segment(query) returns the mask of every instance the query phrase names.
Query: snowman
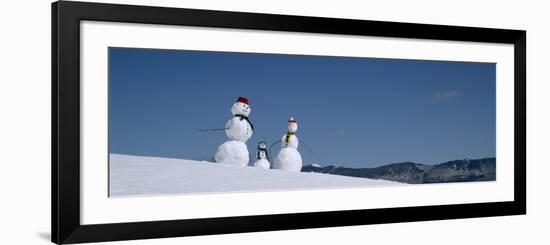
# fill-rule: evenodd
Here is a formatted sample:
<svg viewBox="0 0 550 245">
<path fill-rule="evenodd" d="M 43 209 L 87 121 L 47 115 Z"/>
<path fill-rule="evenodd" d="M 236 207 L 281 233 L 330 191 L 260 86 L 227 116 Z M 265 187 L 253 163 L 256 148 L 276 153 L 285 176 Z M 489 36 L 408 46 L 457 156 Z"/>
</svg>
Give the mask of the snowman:
<svg viewBox="0 0 550 245">
<path fill-rule="evenodd" d="M 267 145 L 265 141 L 261 141 L 258 145 L 256 157 L 258 159 L 255 161 L 253 166 L 259 168 L 265 169 L 269 169 L 270 168 L 270 164 L 268 155 L 267 150 Z"/>
<path fill-rule="evenodd" d="M 247 98 L 239 97 L 230 110 L 233 116 L 226 124 L 225 128 L 225 132 L 229 140 L 219 146 L 214 156 L 215 162 L 235 165 L 246 166 L 249 162 L 249 153 L 245 142 L 251 137 L 254 129 L 248 118 L 250 111 L 250 107 Z"/>
<path fill-rule="evenodd" d="M 288 121 L 288 132 L 282 137 L 281 142 L 282 149 L 279 153 L 274 162 L 274 168 L 294 172 L 300 172 L 302 167 L 302 159 L 300 154 L 297 150 L 299 142 L 297 137 L 295 134 L 298 127 L 297 122 L 292 116 Z"/>
</svg>

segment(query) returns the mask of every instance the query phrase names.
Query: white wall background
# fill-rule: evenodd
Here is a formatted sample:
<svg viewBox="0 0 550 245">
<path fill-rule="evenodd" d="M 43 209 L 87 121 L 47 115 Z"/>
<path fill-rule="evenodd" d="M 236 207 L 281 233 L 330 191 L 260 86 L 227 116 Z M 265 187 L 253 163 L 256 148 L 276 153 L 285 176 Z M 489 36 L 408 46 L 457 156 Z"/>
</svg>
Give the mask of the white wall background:
<svg viewBox="0 0 550 245">
<path fill-rule="evenodd" d="M 468 0 L 453 1 L 419 0 L 412 1 L 387 0 L 380 3 L 346 0 L 331 1 L 307 0 L 276 0 L 265 1 L 243 0 L 210 0 L 166 1 L 126 0 L 117 2 L 208 9 L 365 19 L 519 29 L 527 29 L 527 74 L 528 106 L 527 110 L 528 214 L 523 216 L 423 222 L 332 228 L 207 236 L 108 243 L 107 244 L 289 244 L 300 242 L 323 244 L 490 244 L 509 243 L 514 244 L 548 244 L 550 240 L 547 236 L 550 214 L 550 181 L 547 177 L 550 173 L 550 164 L 547 153 L 550 149 L 550 115 L 550 77 L 548 71 L 550 32 L 547 23 L 550 19 L 545 1 L 490 1 Z M 25 1 L 10 1 L 3 4 L 1 13 L 0 62 L 0 192 L 2 196 L 0 204 L 0 244 L 49 244 L 50 223 L 50 1 L 29 0 Z"/>
</svg>

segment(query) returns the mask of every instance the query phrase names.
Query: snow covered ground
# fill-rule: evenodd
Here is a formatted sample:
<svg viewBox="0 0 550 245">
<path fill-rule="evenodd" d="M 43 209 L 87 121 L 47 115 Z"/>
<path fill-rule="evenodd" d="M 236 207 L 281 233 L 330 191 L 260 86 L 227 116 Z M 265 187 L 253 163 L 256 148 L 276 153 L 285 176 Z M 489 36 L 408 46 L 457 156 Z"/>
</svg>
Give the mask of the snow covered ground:
<svg viewBox="0 0 550 245">
<path fill-rule="evenodd" d="M 110 154 L 110 196 L 157 195 L 191 193 L 226 192 L 241 192 L 298 189 L 310 189 L 396 185 L 402 185 L 401 183 L 379 180 L 315 173 L 292 172 L 270 169 L 263 169 L 246 166 L 239 166 L 201 161 L 165 158 Z"/>
</svg>

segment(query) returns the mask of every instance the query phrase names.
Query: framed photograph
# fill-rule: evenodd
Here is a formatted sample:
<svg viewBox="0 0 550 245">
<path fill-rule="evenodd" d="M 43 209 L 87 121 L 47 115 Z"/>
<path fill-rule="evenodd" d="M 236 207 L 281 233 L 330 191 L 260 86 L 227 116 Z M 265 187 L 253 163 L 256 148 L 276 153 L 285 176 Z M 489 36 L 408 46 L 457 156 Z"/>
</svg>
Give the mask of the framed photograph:
<svg viewBox="0 0 550 245">
<path fill-rule="evenodd" d="M 52 241 L 60 244 L 325 227 L 526 214 L 526 84 L 526 31 L 516 30 L 359 20 L 61 1 L 52 4 Z"/>
</svg>

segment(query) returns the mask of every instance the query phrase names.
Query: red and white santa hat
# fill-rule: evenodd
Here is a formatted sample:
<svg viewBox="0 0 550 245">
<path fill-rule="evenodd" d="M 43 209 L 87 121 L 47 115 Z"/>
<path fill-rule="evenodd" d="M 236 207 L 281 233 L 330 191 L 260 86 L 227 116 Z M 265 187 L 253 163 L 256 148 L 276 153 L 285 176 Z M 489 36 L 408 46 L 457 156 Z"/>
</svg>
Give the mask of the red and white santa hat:
<svg viewBox="0 0 550 245">
<path fill-rule="evenodd" d="M 243 97 L 238 97 L 237 101 L 235 102 L 239 102 L 249 105 L 249 100 L 247 98 Z"/>
<path fill-rule="evenodd" d="M 292 117 L 290 117 L 290 119 L 288 121 L 289 124 L 293 123 L 297 123 L 297 121 Z"/>
</svg>

